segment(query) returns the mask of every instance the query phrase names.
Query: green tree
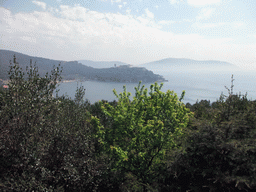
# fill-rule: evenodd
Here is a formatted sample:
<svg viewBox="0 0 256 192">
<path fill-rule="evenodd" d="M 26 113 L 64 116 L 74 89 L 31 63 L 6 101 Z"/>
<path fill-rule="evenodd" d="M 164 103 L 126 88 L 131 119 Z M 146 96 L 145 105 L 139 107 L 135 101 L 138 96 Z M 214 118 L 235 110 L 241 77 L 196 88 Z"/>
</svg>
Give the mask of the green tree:
<svg viewBox="0 0 256 192">
<path fill-rule="evenodd" d="M 92 119 L 95 127 L 98 129 L 97 136 L 98 140 L 102 145 L 102 150 L 108 154 L 110 159 L 112 162 L 112 169 L 124 173 L 132 173 L 144 186 L 152 181 L 156 177 L 159 170 L 165 163 L 165 159 L 172 148 L 177 147 L 176 141 L 182 134 L 184 129 L 187 125 L 191 113 L 180 100 L 185 96 L 183 91 L 181 98 L 179 99 L 176 93 L 169 90 L 165 93 L 161 91 L 163 84 L 159 85 L 156 83 L 150 86 L 149 96 L 148 94 L 148 90 L 139 84 L 135 89 L 136 91 L 132 101 L 129 98 L 131 94 L 126 92 L 126 89 L 124 85 L 124 92 L 119 94 L 114 90 L 114 93 L 118 100 L 115 106 L 103 102 L 101 107 L 106 116 L 111 119 L 110 124 L 103 127 L 96 117 Z"/>
</svg>

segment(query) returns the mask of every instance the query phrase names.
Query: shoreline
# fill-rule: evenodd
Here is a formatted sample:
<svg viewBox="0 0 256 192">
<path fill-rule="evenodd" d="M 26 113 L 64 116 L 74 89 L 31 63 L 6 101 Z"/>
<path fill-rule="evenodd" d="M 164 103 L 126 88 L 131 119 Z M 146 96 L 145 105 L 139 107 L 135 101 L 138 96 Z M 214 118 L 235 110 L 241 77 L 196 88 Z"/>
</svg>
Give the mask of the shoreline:
<svg viewBox="0 0 256 192">
<path fill-rule="evenodd" d="M 82 82 L 91 81 L 96 82 L 111 83 L 139 83 L 137 82 L 121 81 L 104 81 L 92 79 L 87 80 L 89 79 L 85 80 L 64 80 L 57 83 L 67 83 L 78 82 Z M 157 80 L 159 81 L 145 82 L 142 81 L 142 83 L 153 83 L 157 82 L 161 83 L 164 82 L 168 82 L 168 80 L 159 80 L 161 81 Z"/>
<path fill-rule="evenodd" d="M 92 81 L 97 82 L 101 82 L 116 83 L 137 83 L 135 82 L 123 81 L 125 82 L 119 81 L 120 82 L 116 81 L 102 81 L 94 79 L 81 80 L 77 79 L 72 79 L 74 80 L 63 80 L 56 82 L 59 83 L 68 83 L 79 82 Z M 0 83 L 1 81 L 3 85 L 7 85 L 9 81 L 10 80 L 6 80 L 0 79 Z M 154 81 L 157 82 L 168 82 L 168 80 L 161 80 L 159 81 Z M 155 83 L 153 82 L 144 82 L 145 83 Z M 142 82 L 143 84 L 143 80 Z"/>
</svg>

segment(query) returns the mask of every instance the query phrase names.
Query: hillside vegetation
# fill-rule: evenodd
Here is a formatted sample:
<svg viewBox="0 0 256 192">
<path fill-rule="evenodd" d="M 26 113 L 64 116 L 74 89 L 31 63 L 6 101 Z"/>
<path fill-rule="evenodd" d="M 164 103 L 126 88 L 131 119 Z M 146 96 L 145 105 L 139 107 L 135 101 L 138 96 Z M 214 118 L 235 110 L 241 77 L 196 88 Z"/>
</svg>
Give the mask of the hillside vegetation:
<svg viewBox="0 0 256 192">
<path fill-rule="evenodd" d="M 217 102 L 211 103 L 205 100 L 200 101 L 192 105 L 182 103 L 185 92 L 179 97 L 173 91 L 161 92 L 162 84 L 152 84 L 149 91 L 139 84 L 136 88 L 136 95 L 132 98 L 125 88 L 123 92 L 119 94 L 114 90 L 117 100 L 112 102 L 102 101 L 91 104 L 83 98 L 85 92 L 83 87 L 77 87 L 75 100 L 64 96 L 52 96 L 57 87 L 57 82 L 61 80 L 61 67 L 58 65 L 52 68 L 51 72 L 42 77 L 39 74 L 37 66 L 31 64 L 25 74 L 15 59 L 10 65 L 8 89 L 0 88 L 0 191 L 124 191 L 225 191 L 256 191 L 256 128 L 256 102 L 248 100 L 246 96 L 233 94 L 233 80 L 226 96 L 222 94 Z"/>
<path fill-rule="evenodd" d="M 36 57 L 32 57 L 19 53 L 11 51 L 4 50 L 0 50 L 0 79 L 8 79 L 8 74 L 9 64 L 15 54 L 20 67 L 23 69 L 23 73 L 31 61 L 36 62 L 38 69 L 38 73 L 42 78 L 46 72 L 50 73 L 53 66 L 56 66 L 61 63 L 62 67 L 62 78 L 65 80 L 76 80 L 78 79 L 82 81 L 92 80 L 96 81 L 117 82 L 133 82 L 138 83 L 140 80 L 144 83 L 150 82 L 152 83 L 158 81 L 166 81 L 162 76 L 155 74 L 151 71 L 147 70 L 146 68 L 140 67 L 134 67 L 127 65 L 123 65 L 114 67 L 100 69 L 87 66 L 77 62 L 78 61 L 61 61 L 42 58 Z"/>
</svg>

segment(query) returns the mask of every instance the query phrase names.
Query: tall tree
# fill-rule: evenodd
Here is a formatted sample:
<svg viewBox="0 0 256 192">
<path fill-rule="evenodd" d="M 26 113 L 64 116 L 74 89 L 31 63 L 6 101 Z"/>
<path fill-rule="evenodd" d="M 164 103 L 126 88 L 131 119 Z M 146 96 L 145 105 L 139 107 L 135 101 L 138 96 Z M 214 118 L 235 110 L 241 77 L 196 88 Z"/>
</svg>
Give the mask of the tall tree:
<svg viewBox="0 0 256 192">
<path fill-rule="evenodd" d="M 114 93 L 118 99 L 116 107 L 107 103 L 102 103 L 102 110 L 111 120 L 109 125 L 102 126 L 97 118 L 93 118 L 94 125 L 98 128 L 97 137 L 103 148 L 113 162 L 113 170 L 121 171 L 123 173 L 132 173 L 141 183 L 146 184 L 156 176 L 157 172 L 164 162 L 165 157 L 172 148 L 176 147 L 176 139 L 183 134 L 182 133 L 187 124 L 191 113 L 180 100 L 185 96 L 183 91 L 181 99 L 179 99 L 176 93 L 169 90 L 165 93 L 161 91 L 163 84 L 159 86 L 157 83 L 150 85 L 150 90 L 148 95 L 148 90 L 139 84 L 135 89 L 136 93 L 131 102 L 129 92 L 127 93 L 124 85 L 124 92 L 119 94 L 114 90 Z"/>
</svg>

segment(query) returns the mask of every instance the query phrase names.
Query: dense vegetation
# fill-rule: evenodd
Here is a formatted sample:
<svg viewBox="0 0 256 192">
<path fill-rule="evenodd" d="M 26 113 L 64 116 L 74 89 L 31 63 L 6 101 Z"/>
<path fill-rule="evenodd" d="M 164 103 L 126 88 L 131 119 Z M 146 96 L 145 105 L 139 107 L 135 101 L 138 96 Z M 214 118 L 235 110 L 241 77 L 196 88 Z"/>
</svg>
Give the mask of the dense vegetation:
<svg viewBox="0 0 256 192">
<path fill-rule="evenodd" d="M 192 105 L 181 103 L 184 93 L 179 98 L 173 91 L 161 92 L 162 85 L 152 84 L 149 91 L 139 84 L 136 90 L 136 94 L 132 99 L 125 89 L 123 93 L 118 94 L 114 91 L 118 101 L 111 102 L 103 101 L 92 104 L 83 99 L 84 93 L 83 87 L 78 87 L 74 101 L 66 96 L 52 96 L 57 87 L 57 82 L 61 80 L 60 75 L 61 71 L 60 66 L 54 68 L 50 74 L 40 77 L 36 66 L 31 63 L 25 75 L 15 60 L 10 67 L 8 89 L 0 88 L 0 191 L 7 191 L 170 191 L 256 191 L 256 147 L 255 142 L 256 102 L 248 100 L 246 96 L 233 94 L 233 80 L 227 96 L 221 95 L 220 99 L 213 103 L 203 100 Z"/>
</svg>

